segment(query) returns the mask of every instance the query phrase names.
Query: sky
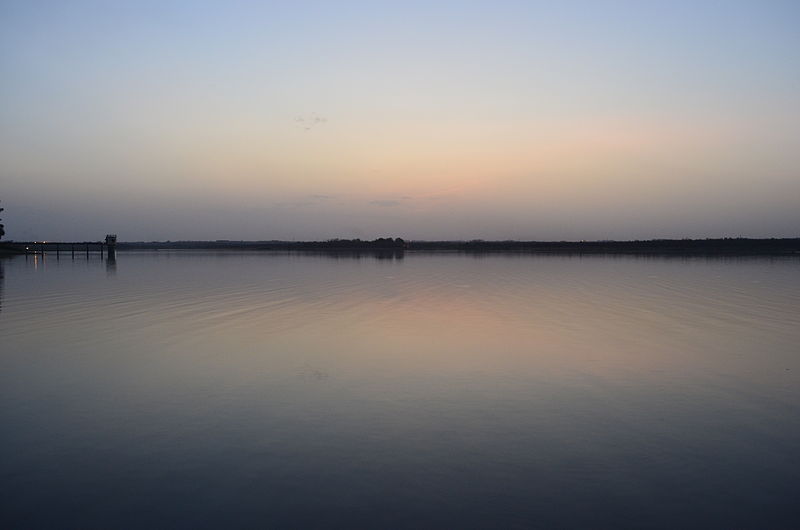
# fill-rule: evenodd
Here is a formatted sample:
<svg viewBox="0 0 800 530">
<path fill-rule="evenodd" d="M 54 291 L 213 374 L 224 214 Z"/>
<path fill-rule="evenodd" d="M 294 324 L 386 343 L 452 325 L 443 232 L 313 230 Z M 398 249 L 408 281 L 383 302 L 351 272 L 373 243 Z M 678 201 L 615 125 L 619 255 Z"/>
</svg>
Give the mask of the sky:
<svg viewBox="0 0 800 530">
<path fill-rule="evenodd" d="M 800 1 L 573 1 L 402 2 L 74 1 L 0 0 L 0 194 L 7 240 L 96 240 L 113 231 L 123 240 L 240 239 L 248 240 L 401 237 L 408 239 L 517 239 L 556 240 L 709 237 L 800 237 Z"/>
</svg>

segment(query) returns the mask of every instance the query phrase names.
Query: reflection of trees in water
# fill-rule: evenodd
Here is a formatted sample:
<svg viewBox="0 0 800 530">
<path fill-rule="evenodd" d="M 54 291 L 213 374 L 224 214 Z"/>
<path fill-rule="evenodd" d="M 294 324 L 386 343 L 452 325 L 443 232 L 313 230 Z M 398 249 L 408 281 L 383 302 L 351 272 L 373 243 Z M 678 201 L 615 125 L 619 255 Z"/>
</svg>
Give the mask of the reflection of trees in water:
<svg viewBox="0 0 800 530">
<path fill-rule="evenodd" d="M 307 254 L 313 254 L 335 259 L 366 259 L 368 258 L 380 260 L 400 260 L 404 258 L 404 250 L 390 250 L 348 250 L 326 251 L 302 251 Z"/>
</svg>

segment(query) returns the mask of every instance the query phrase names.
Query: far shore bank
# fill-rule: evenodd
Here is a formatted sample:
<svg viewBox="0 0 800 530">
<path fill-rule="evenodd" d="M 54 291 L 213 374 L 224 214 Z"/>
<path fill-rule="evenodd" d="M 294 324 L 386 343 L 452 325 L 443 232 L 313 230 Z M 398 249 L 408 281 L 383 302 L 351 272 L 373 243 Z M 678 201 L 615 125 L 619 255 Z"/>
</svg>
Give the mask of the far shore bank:
<svg viewBox="0 0 800 530">
<path fill-rule="evenodd" d="M 495 241 L 481 240 L 459 241 L 427 241 L 380 238 L 375 240 L 345 239 L 336 239 L 324 241 L 244 241 L 224 240 L 206 241 L 192 240 L 180 241 L 118 242 L 116 250 L 204 250 L 227 251 L 287 251 L 362 252 L 447 251 L 470 253 L 512 252 L 523 253 L 683 255 L 769 255 L 800 256 L 800 238 L 776 238 L 762 239 L 740 238 L 690 239 L 664 239 L 617 241 Z M 36 242 L 0 241 L 0 255 L 25 254 L 27 246 L 33 249 L 42 247 Z M 55 251 L 55 245 L 63 244 L 62 251 L 72 243 L 48 241 L 46 251 Z"/>
<path fill-rule="evenodd" d="M 189 249 L 193 250 L 318 251 L 332 252 L 351 251 L 448 251 L 471 252 L 577 253 L 670 254 L 729 255 L 800 255 L 800 238 L 760 239 L 737 238 L 699 239 L 665 239 L 622 241 L 495 241 L 481 240 L 459 241 L 405 241 L 401 239 L 382 238 L 370 241 L 340 239 L 324 241 L 178 241 L 156 242 L 122 242 L 117 245 L 118 250 L 142 250 L 149 249 L 170 250 Z"/>
</svg>

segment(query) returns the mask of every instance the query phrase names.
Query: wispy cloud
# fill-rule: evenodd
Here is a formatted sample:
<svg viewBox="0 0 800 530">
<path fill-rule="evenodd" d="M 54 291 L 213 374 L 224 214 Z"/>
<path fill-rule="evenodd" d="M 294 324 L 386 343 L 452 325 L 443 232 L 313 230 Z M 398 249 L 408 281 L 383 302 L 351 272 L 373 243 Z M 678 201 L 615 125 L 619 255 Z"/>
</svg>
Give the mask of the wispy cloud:
<svg viewBox="0 0 800 530">
<path fill-rule="evenodd" d="M 370 201 L 370 204 L 377 206 L 386 207 L 393 207 L 398 206 L 400 205 L 400 201 L 394 200 L 372 200 L 374 201 Z"/>
<path fill-rule="evenodd" d="M 300 115 L 296 116 L 294 120 L 297 125 L 301 127 L 306 131 L 323 124 L 327 122 L 327 118 L 320 116 L 315 113 L 308 115 Z"/>
<path fill-rule="evenodd" d="M 274 203 L 274 207 L 285 208 L 302 208 L 307 207 L 314 206 L 318 203 L 311 201 L 297 201 L 293 202 L 280 202 Z"/>
</svg>

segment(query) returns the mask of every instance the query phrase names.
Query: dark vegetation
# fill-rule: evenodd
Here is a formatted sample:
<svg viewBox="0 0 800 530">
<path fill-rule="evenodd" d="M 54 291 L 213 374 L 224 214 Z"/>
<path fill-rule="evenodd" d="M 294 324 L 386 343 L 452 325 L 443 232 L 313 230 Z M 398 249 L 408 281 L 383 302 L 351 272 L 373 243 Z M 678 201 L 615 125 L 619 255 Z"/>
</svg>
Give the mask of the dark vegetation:
<svg viewBox="0 0 800 530">
<path fill-rule="evenodd" d="M 325 241 L 237 241 L 227 240 L 205 241 L 177 241 L 155 242 L 121 242 L 117 244 L 117 249 L 121 250 L 132 249 L 200 249 L 223 250 L 268 250 L 327 251 L 376 250 L 404 250 L 408 248 L 408 244 L 401 238 L 379 238 L 371 241 L 358 239 L 333 239 Z"/>
<path fill-rule="evenodd" d="M 664 239 L 621 241 L 552 241 L 548 242 L 528 241 L 489 241 L 477 240 L 462 242 L 432 241 L 414 242 L 412 248 L 419 250 L 457 250 L 465 252 L 485 252 L 506 251 L 549 253 L 595 253 L 606 254 L 625 253 L 648 254 L 729 254 L 733 255 L 762 254 L 800 254 L 800 238 L 764 239 L 732 238 L 717 238 L 715 239 Z"/>
<path fill-rule="evenodd" d="M 621 241 L 552 241 L 548 242 L 530 241 L 405 241 L 399 238 L 381 238 L 371 241 L 356 239 L 336 239 L 325 241 L 232 241 L 228 240 L 204 241 L 126 242 L 118 243 L 118 250 L 150 249 L 265 250 L 341 252 L 348 251 L 451 251 L 469 253 L 506 252 L 531 253 L 610 254 L 699 255 L 800 255 L 800 238 L 762 239 L 734 238 L 702 239 L 668 239 Z"/>
</svg>

